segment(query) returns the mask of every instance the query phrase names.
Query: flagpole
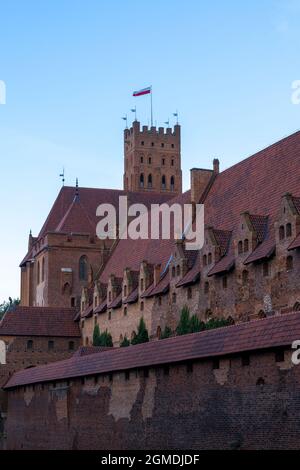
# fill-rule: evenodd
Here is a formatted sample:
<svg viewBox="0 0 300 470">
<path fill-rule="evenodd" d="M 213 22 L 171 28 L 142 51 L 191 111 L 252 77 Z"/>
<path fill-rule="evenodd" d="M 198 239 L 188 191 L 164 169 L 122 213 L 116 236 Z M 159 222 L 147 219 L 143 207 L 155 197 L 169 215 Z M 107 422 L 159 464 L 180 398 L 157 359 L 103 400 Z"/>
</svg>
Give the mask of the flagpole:
<svg viewBox="0 0 300 470">
<path fill-rule="evenodd" d="M 151 104 L 151 128 L 153 125 L 153 110 L 152 95 L 152 84 L 151 87 L 151 94 L 150 92 L 151 98 L 150 100 Z"/>
</svg>

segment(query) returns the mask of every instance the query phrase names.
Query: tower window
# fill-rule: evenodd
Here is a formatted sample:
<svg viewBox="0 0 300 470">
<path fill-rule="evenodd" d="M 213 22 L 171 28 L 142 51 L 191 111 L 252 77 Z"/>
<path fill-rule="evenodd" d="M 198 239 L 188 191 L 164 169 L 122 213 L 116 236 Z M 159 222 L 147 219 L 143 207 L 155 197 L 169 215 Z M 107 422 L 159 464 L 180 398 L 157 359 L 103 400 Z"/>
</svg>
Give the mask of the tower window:
<svg viewBox="0 0 300 470">
<path fill-rule="evenodd" d="M 152 189 L 152 175 L 150 175 L 152 174 L 148 175 L 148 189 Z"/>
<path fill-rule="evenodd" d="M 162 177 L 162 189 L 165 190 L 166 188 L 166 178 L 164 174 Z"/>
<path fill-rule="evenodd" d="M 143 300 L 140 304 L 140 310 L 143 311 L 144 311 L 144 304 Z"/>
<path fill-rule="evenodd" d="M 143 173 L 141 174 L 140 175 L 140 188 L 144 188 L 144 177 Z"/>
<path fill-rule="evenodd" d="M 166 165 L 165 164 L 165 158 L 162 158 L 162 166 Z"/>
<path fill-rule="evenodd" d="M 88 276 L 88 260 L 86 256 L 84 255 L 83 257 L 82 255 L 79 261 L 79 279 L 82 281 L 86 281 Z"/>
<path fill-rule="evenodd" d="M 127 317 L 127 307 L 125 307 L 123 312 L 125 317 L 126 315 Z"/>
<path fill-rule="evenodd" d="M 151 146 L 154 147 L 154 142 L 153 143 L 152 141 Z"/>
<path fill-rule="evenodd" d="M 148 160 L 148 164 L 151 165 L 152 161 L 151 157 L 149 157 Z"/>
<path fill-rule="evenodd" d="M 143 164 L 143 156 L 141 156 L 140 159 L 140 163 Z"/>
<path fill-rule="evenodd" d="M 69 351 L 73 351 L 75 346 L 74 343 L 74 341 L 69 341 L 68 347 Z"/>
<path fill-rule="evenodd" d="M 144 146 L 144 141 L 141 141 L 141 146 Z"/>
<path fill-rule="evenodd" d="M 164 147 L 164 143 L 161 143 L 161 147 L 163 148 Z"/>
<path fill-rule="evenodd" d="M 174 166 L 174 159 L 171 159 L 171 166 Z"/>
<path fill-rule="evenodd" d="M 289 271 L 293 270 L 293 258 L 292 256 L 288 256 L 286 260 L 286 270 Z"/>
<path fill-rule="evenodd" d="M 207 266 L 207 255 L 205 255 L 207 254 L 203 255 L 203 266 Z"/>
<path fill-rule="evenodd" d="M 40 282 L 40 264 L 38 260 L 37 267 L 37 284 L 41 283 Z"/>
<path fill-rule="evenodd" d="M 174 144 L 172 142 L 171 147 L 174 148 Z"/>
<path fill-rule="evenodd" d="M 174 191 L 175 181 L 174 176 L 171 176 L 170 185 L 171 192 L 172 191 Z"/>
</svg>

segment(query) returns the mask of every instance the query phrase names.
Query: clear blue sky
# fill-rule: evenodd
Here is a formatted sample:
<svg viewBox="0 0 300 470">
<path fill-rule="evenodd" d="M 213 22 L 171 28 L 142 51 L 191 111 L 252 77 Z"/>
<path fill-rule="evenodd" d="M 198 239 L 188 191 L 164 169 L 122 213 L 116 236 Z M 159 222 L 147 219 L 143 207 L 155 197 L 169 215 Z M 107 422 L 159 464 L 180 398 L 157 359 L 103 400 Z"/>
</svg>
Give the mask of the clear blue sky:
<svg viewBox="0 0 300 470">
<path fill-rule="evenodd" d="M 1 262 L 0 279 L 0 300 L 19 294 L 19 263 L 26 251 L 29 228 L 36 236 L 60 187 L 59 173 L 64 165 L 66 169 L 66 185 L 74 184 L 77 175 L 81 186 L 118 188 L 122 186 L 123 162 L 122 121 L 120 117 L 136 104 L 139 118 L 144 124 L 148 124 L 149 114 L 148 97 L 132 98 L 132 91 L 153 84 L 154 119 L 160 126 L 178 108 L 182 132 L 182 157 L 185 189 L 189 184 L 189 167 L 210 167 L 213 157 L 219 157 L 223 169 L 300 128 L 300 106 L 291 105 L 291 82 L 300 78 L 300 31 L 299 27 L 300 1 L 258 0 L 247 1 L 154 0 L 150 2 L 127 0 L 18 0 L 11 0 L 0 4 L 0 79 L 7 83 L 7 104 L 0 106 L 0 155 L 1 167 L 0 204 L 1 222 L 0 245 Z"/>
</svg>

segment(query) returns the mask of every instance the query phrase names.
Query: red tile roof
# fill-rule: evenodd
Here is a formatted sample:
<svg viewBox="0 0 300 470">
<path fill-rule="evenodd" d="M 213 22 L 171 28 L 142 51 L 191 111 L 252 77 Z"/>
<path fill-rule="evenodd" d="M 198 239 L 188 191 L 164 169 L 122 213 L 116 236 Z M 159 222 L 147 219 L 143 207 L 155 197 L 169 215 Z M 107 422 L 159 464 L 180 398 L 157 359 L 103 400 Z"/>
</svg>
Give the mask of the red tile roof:
<svg viewBox="0 0 300 470">
<path fill-rule="evenodd" d="M 186 286 L 192 284 L 193 284 L 199 280 L 200 276 L 200 253 L 201 252 L 197 251 L 197 255 L 194 261 L 194 265 L 192 267 L 185 275 L 176 285 L 176 287 Z"/>
<path fill-rule="evenodd" d="M 246 259 L 243 264 L 247 264 L 271 257 L 274 253 L 275 251 L 275 242 L 272 236 L 271 236 L 265 240 L 260 244 L 258 246 Z"/>
<path fill-rule="evenodd" d="M 300 247 L 300 232 L 295 239 L 294 239 L 290 245 L 289 244 L 288 250 L 292 250 Z"/>
<path fill-rule="evenodd" d="M 219 274 L 230 271 L 234 266 L 235 264 L 235 260 L 233 251 L 231 249 L 231 251 L 217 262 L 208 273 L 208 276 L 213 276 L 211 275 Z"/>
<path fill-rule="evenodd" d="M 291 346 L 292 342 L 300 338 L 300 313 L 281 315 L 213 330 L 208 330 L 198 333 L 170 338 L 165 340 L 155 341 L 125 348 L 116 348 L 112 350 L 81 357 L 74 356 L 70 359 L 17 372 L 10 378 L 4 388 L 8 389 L 14 387 L 49 381 L 65 380 L 65 379 L 112 372 L 158 365 L 176 363 L 189 360 L 222 356 L 249 351 L 261 350 L 285 346 Z"/>
<path fill-rule="evenodd" d="M 137 301 L 138 299 L 138 287 L 137 287 L 126 297 L 128 298 L 124 299 L 124 303 L 133 303 Z"/>
<path fill-rule="evenodd" d="M 95 308 L 94 313 L 96 314 L 100 313 L 104 313 L 106 311 L 107 307 L 107 301 L 106 299 L 104 300 Z"/>
<path fill-rule="evenodd" d="M 7 312 L 0 323 L 0 336 L 33 336 L 66 337 L 81 337 L 78 324 L 74 320 L 76 309 L 40 307 L 22 307 L 20 306 L 12 311 Z"/>
</svg>

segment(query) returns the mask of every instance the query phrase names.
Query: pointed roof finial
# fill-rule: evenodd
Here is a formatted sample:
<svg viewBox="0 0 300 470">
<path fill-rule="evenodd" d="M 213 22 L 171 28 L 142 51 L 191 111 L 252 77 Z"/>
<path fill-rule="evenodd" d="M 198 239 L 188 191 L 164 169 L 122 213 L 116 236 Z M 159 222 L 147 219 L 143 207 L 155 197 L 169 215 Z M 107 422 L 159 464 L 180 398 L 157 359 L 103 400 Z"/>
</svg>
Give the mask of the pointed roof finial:
<svg viewBox="0 0 300 470">
<path fill-rule="evenodd" d="M 75 196 L 75 200 L 79 199 L 79 191 L 78 178 L 76 178 L 76 185 Z"/>
</svg>

